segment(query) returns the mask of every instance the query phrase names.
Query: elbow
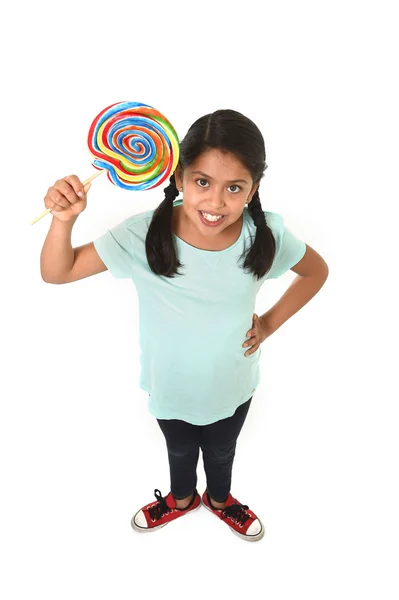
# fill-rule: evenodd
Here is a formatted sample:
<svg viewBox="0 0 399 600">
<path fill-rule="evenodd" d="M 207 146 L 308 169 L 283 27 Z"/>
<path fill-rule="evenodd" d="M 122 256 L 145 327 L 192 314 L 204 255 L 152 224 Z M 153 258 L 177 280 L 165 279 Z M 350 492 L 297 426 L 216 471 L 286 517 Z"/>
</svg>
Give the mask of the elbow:
<svg viewBox="0 0 399 600">
<path fill-rule="evenodd" d="M 62 281 L 57 280 L 50 278 L 52 277 L 47 277 L 42 273 L 41 272 L 41 277 L 42 279 L 45 283 L 57 285 L 63 283 Z"/>
<path fill-rule="evenodd" d="M 44 281 L 46 283 L 51 283 L 51 282 L 43 273 L 42 271 L 41 274 L 42 281 Z"/>
<path fill-rule="evenodd" d="M 323 285 L 326 280 L 327 280 L 329 273 L 328 267 L 326 264 L 326 267 L 322 269 L 318 272 L 315 275 L 323 281 Z"/>
<path fill-rule="evenodd" d="M 329 269 L 327 263 L 325 263 L 323 267 L 322 271 L 321 271 L 325 278 L 327 279 L 329 274 Z"/>
<path fill-rule="evenodd" d="M 325 262 L 323 258 L 322 261 L 319 267 L 314 273 L 315 276 L 319 276 L 321 278 L 327 279 L 329 274 L 329 268 L 326 262 Z"/>
</svg>

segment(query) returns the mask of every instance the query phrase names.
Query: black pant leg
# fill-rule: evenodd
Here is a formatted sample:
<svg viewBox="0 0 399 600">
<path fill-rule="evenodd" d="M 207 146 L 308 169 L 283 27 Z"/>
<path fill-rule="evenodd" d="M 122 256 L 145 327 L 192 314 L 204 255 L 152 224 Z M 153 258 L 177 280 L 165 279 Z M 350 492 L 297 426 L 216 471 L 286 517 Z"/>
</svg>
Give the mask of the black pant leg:
<svg viewBox="0 0 399 600">
<path fill-rule="evenodd" d="M 252 399 L 252 396 L 248 401 L 238 407 L 234 414 L 230 417 L 202 427 L 201 430 L 201 441 L 200 443 L 203 455 L 203 460 L 207 481 L 207 488 L 210 495 L 216 502 L 223 502 L 228 498 L 231 488 L 232 470 L 236 447 L 237 439 L 241 430 L 249 410 Z"/>
<path fill-rule="evenodd" d="M 197 474 L 196 470 L 199 456 L 199 427 L 181 420 L 173 419 L 169 420 L 157 419 L 159 425 L 165 437 L 167 447 L 170 470 L 171 492 L 175 499 L 183 499 L 189 496 L 196 490 L 197 480 Z"/>
</svg>

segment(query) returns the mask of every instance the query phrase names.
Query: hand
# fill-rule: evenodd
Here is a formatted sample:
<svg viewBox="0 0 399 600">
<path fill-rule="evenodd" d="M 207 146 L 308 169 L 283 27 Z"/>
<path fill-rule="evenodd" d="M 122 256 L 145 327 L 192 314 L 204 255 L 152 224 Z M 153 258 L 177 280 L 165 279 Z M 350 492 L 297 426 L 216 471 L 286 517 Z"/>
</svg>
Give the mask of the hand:
<svg viewBox="0 0 399 600">
<path fill-rule="evenodd" d="M 77 175 L 72 175 L 56 181 L 54 185 L 50 187 L 44 199 L 45 207 L 51 210 L 51 214 L 59 220 L 65 222 L 75 218 L 86 209 L 87 201 L 87 193 L 91 185 L 90 181 L 84 188 Z"/>
<path fill-rule="evenodd" d="M 253 316 L 253 328 L 247 332 L 247 337 L 248 339 L 243 343 L 243 347 L 252 346 L 245 352 L 245 356 L 248 356 L 253 353 L 258 349 L 260 345 L 272 333 L 267 326 L 265 319 L 260 318 L 255 313 Z"/>
</svg>

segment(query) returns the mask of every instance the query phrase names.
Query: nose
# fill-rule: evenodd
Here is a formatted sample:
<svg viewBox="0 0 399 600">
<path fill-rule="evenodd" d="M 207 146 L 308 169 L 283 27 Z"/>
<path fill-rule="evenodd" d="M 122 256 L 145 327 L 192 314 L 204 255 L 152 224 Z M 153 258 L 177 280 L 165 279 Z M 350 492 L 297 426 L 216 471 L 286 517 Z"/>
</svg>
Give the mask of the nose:
<svg viewBox="0 0 399 600">
<path fill-rule="evenodd" d="M 219 192 L 218 192 L 214 190 L 212 191 L 212 195 L 207 201 L 207 203 L 210 209 L 216 211 L 216 210 L 224 208 L 224 202 L 223 197 L 224 189 Z"/>
</svg>

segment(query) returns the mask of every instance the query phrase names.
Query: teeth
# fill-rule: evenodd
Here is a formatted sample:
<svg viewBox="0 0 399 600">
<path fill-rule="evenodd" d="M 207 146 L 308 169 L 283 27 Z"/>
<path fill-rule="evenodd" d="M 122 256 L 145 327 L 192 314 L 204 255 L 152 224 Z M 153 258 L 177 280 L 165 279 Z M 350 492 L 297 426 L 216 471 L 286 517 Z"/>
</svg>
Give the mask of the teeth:
<svg viewBox="0 0 399 600">
<path fill-rule="evenodd" d="M 223 216 L 224 215 L 217 216 L 213 216 L 206 213 L 202 211 L 201 212 L 201 213 L 206 219 L 210 221 L 214 221 L 214 222 L 221 219 Z"/>
</svg>

